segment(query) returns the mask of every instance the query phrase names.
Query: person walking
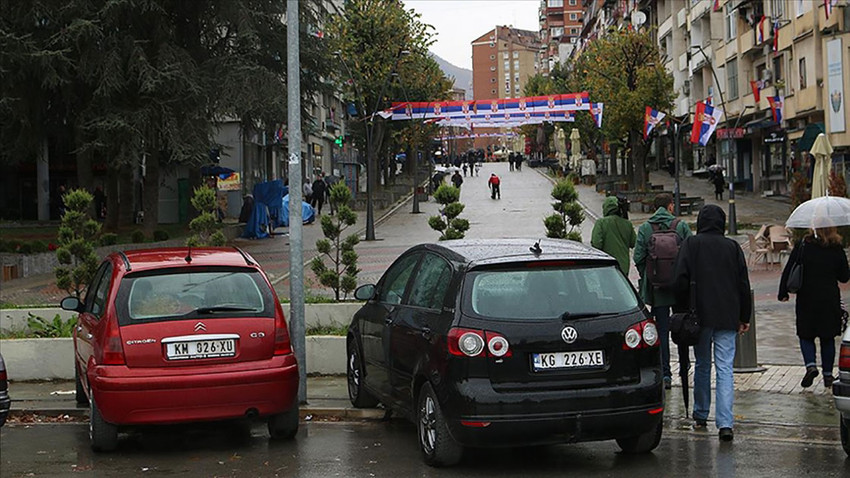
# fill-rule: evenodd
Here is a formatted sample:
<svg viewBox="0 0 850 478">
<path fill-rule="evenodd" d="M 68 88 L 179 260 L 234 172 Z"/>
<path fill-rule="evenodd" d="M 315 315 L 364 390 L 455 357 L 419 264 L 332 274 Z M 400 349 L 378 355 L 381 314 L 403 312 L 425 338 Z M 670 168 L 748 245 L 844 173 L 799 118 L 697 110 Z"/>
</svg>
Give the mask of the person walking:
<svg viewBox="0 0 850 478">
<path fill-rule="evenodd" d="M 515 157 L 513 152 L 512 152 L 508 154 L 509 169 L 512 173 L 515 169 L 515 165 L 514 160 L 515 162 Z"/>
<path fill-rule="evenodd" d="M 620 207 L 618 197 L 610 196 L 603 201 L 603 211 L 604 217 L 596 221 L 593 228 L 591 242 L 592 246 L 609 254 L 617 260 L 624 275 L 628 277 L 630 261 L 630 248 L 634 248 L 636 243 L 636 235 L 634 227 L 630 221 L 620 215 Z"/>
<path fill-rule="evenodd" d="M 464 180 L 463 179 L 458 171 L 455 171 L 451 178 L 451 180 L 453 184 L 456 188 L 460 189 L 462 184 Z"/>
<path fill-rule="evenodd" d="M 491 175 L 488 181 L 488 186 L 491 192 L 491 199 L 500 199 L 500 179 L 495 173 L 491 173 Z"/>
<path fill-rule="evenodd" d="M 694 395 L 693 418 L 696 429 L 706 427 L 711 401 L 711 382 L 710 378 L 713 354 L 716 382 L 715 420 L 720 441 L 733 441 L 733 412 L 734 390 L 733 363 L 736 347 L 736 334 L 742 334 L 749 330 L 752 301 L 747 265 L 742 249 L 736 241 L 725 236 L 726 214 L 718 205 L 706 205 L 700 210 L 697 221 L 697 235 L 686 238 L 679 252 L 676 267 L 676 287 L 677 309 L 688 310 L 692 285 L 696 288 L 694 295 L 696 302 L 694 306 L 701 325 L 698 343 L 694 346 L 696 359 L 694 379 Z"/>
<path fill-rule="evenodd" d="M 670 307 L 675 304 L 675 292 L 670 284 L 663 288 L 653 283 L 648 274 L 647 267 L 653 260 L 650 256 L 653 251 L 650 250 L 657 241 L 653 240 L 653 234 L 657 231 L 673 230 L 677 233 L 679 242 L 683 241 L 691 235 L 690 227 L 683 221 L 678 220 L 673 216 L 674 208 L 672 195 L 668 193 L 657 194 L 654 200 L 655 212 L 646 222 L 639 226 L 633 256 L 636 267 L 640 275 L 639 284 L 639 291 L 644 302 L 651 307 L 651 312 L 656 322 L 661 341 L 662 362 L 664 386 L 669 390 L 672 386 L 672 375 L 670 367 L 670 338 L 669 329 Z M 653 262 L 650 267 L 657 268 Z"/>
<path fill-rule="evenodd" d="M 322 207 L 328 192 L 326 183 L 324 180 L 324 174 L 320 172 L 318 176 L 312 185 L 312 197 L 310 203 L 312 207 L 317 211 L 317 215 L 321 215 Z"/>
<path fill-rule="evenodd" d="M 789 300 L 789 292 L 787 286 L 791 268 L 798 263 L 802 264 L 802 285 L 796 293 L 796 330 L 806 369 L 801 385 L 804 389 L 810 387 L 817 376 L 815 337 L 819 339 L 824 386 L 830 389 L 834 380 L 833 369 L 835 354 L 835 337 L 842 333 L 842 318 L 843 310 L 840 304 L 841 297 L 838 282 L 846 283 L 850 278 L 850 271 L 845 253 L 842 247 L 842 239 L 835 227 L 825 227 L 812 230 L 800 241 L 796 243 L 780 279 L 778 300 L 784 302 Z"/>
<path fill-rule="evenodd" d="M 463 162 L 462 165 L 463 176 L 466 177 L 467 175 L 468 164 L 465 162 Z"/>
<path fill-rule="evenodd" d="M 715 188 L 715 196 L 716 200 L 723 200 L 723 194 L 725 186 L 725 179 L 721 168 L 717 168 L 715 172 L 713 181 Z"/>
</svg>

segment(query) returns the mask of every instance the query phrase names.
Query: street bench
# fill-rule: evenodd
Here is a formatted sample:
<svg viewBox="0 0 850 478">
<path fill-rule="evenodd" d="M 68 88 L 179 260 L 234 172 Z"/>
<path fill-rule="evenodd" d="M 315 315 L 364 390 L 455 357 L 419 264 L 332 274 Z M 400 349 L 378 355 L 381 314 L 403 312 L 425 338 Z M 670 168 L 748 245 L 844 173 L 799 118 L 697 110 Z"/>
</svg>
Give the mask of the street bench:
<svg viewBox="0 0 850 478">
<path fill-rule="evenodd" d="M 704 198 L 698 196 L 692 197 L 684 196 L 680 196 L 680 214 L 685 214 L 692 215 L 694 211 L 698 212 L 705 204 Z"/>
</svg>

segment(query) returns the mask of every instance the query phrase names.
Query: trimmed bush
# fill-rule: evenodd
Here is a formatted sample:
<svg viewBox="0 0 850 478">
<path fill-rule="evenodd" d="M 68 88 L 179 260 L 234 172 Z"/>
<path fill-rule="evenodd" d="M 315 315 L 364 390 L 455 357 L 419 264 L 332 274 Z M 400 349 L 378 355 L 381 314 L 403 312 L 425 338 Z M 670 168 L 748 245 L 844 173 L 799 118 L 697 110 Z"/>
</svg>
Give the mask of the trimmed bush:
<svg viewBox="0 0 850 478">
<path fill-rule="evenodd" d="M 114 233 L 105 233 L 100 236 L 99 243 L 102 246 L 109 246 L 117 244 L 118 239 L 118 235 Z"/>
<path fill-rule="evenodd" d="M 158 229 L 153 232 L 153 238 L 155 242 L 167 241 L 170 237 L 167 231 L 159 229 Z"/>
<path fill-rule="evenodd" d="M 132 243 L 142 243 L 146 242 L 146 240 L 145 235 L 143 231 L 137 229 L 137 230 L 132 231 L 131 235 L 131 239 Z"/>
</svg>

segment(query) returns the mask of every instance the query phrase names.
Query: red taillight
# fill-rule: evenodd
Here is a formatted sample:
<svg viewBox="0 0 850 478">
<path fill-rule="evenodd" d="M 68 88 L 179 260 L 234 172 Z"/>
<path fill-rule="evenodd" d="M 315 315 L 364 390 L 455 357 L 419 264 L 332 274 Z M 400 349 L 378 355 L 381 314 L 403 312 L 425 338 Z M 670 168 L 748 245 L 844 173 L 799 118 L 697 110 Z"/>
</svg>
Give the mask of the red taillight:
<svg viewBox="0 0 850 478">
<path fill-rule="evenodd" d="M 653 415 L 655 415 L 663 412 L 663 407 L 659 408 L 657 408 L 649 410 L 648 413 L 648 414 Z"/>
<path fill-rule="evenodd" d="M 448 345 L 449 353 L 453 355 L 465 357 L 478 357 L 486 355 L 495 358 L 511 357 L 511 352 L 509 342 L 500 334 L 494 332 L 475 329 L 455 328 L 451 328 L 448 334 Z"/>
<path fill-rule="evenodd" d="M 488 354 L 493 357 L 497 358 L 506 357 L 510 357 L 512 354 L 508 341 L 502 335 L 489 331 L 485 331 L 485 334 L 487 345 Z"/>
<path fill-rule="evenodd" d="M 98 363 L 102 365 L 125 365 L 125 359 L 119 326 L 113 318 L 106 323 L 104 346 L 102 350 L 101 360 Z"/>
<path fill-rule="evenodd" d="M 274 356 L 292 354 L 290 338 L 286 324 L 285 318 L 282 313 L 276 314 L 275 323 L 275 329 L 274 334 L 275 338 L 274 345 Z"/>
<path fill-rule="evenodd" d="M 8 386 L 7 377 L 7 373 L 5 369 L 4 370 L 0 370 L 0 390 L 6 390 Z"/>
<path fill-rule="evenodd" d="M 850 344 L 846 343 L 842 343 L 840 348 L 839 363 L 839 369 L 843 371 L 850 371 Z"/>
<path fill-rule="evenodd" d="M 461 425 L 464 426 L 478 428 L 483 428 L 488 426 L 492 423 L 490 422 L 472 421 L 465 420 L 461 420 Z"/>
<path fill-rule="evenodd" d="M 650 318 L 641 322 L 634 324 L 627 329 L 624 336 L 623 350 L 632 350 L 658 346 L 659 344 L 657 328 L 654 321 Z"/>
</svg>

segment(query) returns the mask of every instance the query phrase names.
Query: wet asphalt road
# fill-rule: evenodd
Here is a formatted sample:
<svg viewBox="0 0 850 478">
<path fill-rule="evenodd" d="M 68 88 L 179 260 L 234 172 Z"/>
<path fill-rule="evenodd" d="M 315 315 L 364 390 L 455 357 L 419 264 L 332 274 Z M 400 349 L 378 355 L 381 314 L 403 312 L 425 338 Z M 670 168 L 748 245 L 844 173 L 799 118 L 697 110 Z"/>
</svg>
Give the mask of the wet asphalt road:
<svg viewBox="0 0 850 478">
<path fill-rule="evenodd" d="M 117 452 L 95 455 L 88 447 L 87 425 L 81 424 L 7 426 L 0 430 L 0 477 L 42 476 L 221 476 L 374 477 L 441 476 L 568 476 L 599 477 L 604 476 L 785 477 L 815 476 L 819 477 L 850 476 L 850 462 L 836 440 L 835 430 L 808 430 L 804 433 L 796 428 L 778 428 L 767 434 L 763 427 L 739 426 L 734 444 L 719 443 L 712 428 L 707 432 L 694 432 L 683 422 L 669 421 L 660 446 L 654 453 L 642 456 L 621 455 L 614 441 L 553 446 L 524 449 L 470 450 L 459 466 L 448 469 L 428 468 L 420 459 L 413 425 L 403 419 L 386 422 L 340 423 L 303 423 L 296 440 L 287 442 L 270 442 L 264 426 L 258 425 L 221 424 L 207 427 L 170 427 L 123 435 Z"/>
</svg>

